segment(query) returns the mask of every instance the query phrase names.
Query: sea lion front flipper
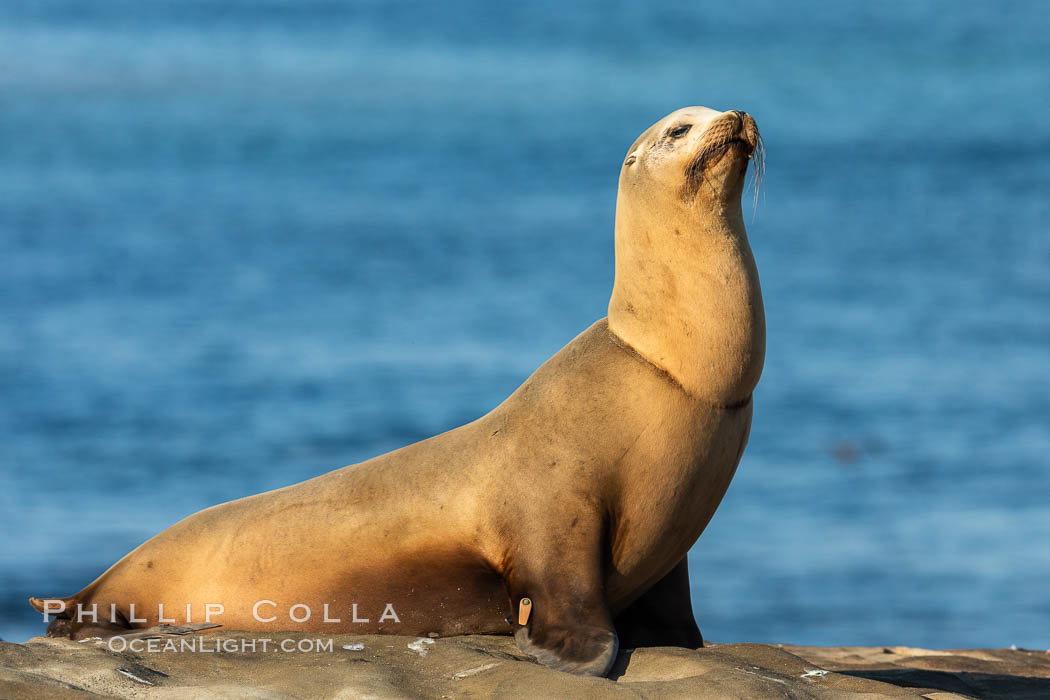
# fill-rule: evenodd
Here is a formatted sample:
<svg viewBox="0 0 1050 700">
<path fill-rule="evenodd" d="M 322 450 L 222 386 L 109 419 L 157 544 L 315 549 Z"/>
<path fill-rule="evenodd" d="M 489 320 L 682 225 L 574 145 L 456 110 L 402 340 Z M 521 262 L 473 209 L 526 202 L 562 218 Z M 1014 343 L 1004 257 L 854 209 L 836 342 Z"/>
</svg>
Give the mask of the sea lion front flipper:
<svg viewBox="0 0 1050 700">
<path fill-rule="evenodd" d="M 527 623 L 514 634 L 518 648 L 541 663 L 552 668 L 580 675 L 605 676 L 612 665 L 620 646 L 605 599 L 597 561 L 590 565 L 571 566 L 571 557 L 566 557 L 544 569 L 544 576 L 525 575 L 512 586 L 512 609 L 519 614 L 518 622 L 522 620 L 522 613 L 527 610 Z M 526 606 L 520 605 L 523 598 L 530 599 Z"/>
<path fill-rule="evenodd" d="M 692 610 L 687 559 L 683 559 L 665 576 L 618 615 L 613 622 L 624 649 L 648 646 L 674 646 L 694 649 L 703 647 L 703 639 Z"/>
<path fill-rule="evenodd" d="M 518 629 L 515 638 L 518 648 L 544 665 L 559 670 L 581 675 L 606 676 L 615 659 L 619 648 L 618 638 L 611 624 L 597 624 L 575 615 L 543 616 L 543 599 L 538 597 L 535 612 L 527 625 Z M 572 608 L 562 609 L 568 613 Z"/>
</svg>

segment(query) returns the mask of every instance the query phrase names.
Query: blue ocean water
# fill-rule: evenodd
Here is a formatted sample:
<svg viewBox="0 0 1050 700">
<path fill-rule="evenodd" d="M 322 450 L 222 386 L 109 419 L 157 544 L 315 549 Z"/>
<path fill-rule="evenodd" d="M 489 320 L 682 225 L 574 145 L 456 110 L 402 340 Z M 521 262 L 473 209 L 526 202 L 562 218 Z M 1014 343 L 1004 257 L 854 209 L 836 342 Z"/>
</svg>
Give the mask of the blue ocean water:
<svg viewBox="0 0 1050 700">
<path fill-rule="evenodd" d="M 204 506 L 295 482 L 452 428 L 490 410 L 565 342 L 605 313 L 613 272 L 612 229 L 618 165 L 637 133 L 676 107 L 693 104 L 750 111 L 760 124 L 768 152 L 767 173 L 748 225 L 765 293 L 769 341 L 751 441 L 724 503 L 690 555 L 695 612 L 709 640 L 814 644 L 899 644 L 938 647 L 1050 646 L 1050 120 L 1050 47 L 1044 3 L 610 3 L 340 3 L 323 0 L 4 1 L 0 18 L 0 637 L 19 641 L 43 629 L 26 596 L 73 593 L 145 538 Z"/>
</svg>

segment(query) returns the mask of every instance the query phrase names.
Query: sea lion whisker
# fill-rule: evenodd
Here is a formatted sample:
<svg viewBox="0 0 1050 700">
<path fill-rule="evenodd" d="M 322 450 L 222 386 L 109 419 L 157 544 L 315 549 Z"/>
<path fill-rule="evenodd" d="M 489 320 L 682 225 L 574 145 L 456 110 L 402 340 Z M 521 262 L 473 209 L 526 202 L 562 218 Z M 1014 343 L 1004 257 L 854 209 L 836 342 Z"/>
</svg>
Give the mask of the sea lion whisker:
<svg viewBox="0 0 1050 700">
<path fill-rule="evenodd" d="M 765 148 L 761 135 L 756 131 L 754 135 L 755 139 L 754 149 L 750 157 L 753 163 L 753 168 L 749 184 L 753 189 L 753 216 L 757 209 L 757 205 L 762 182 L 764 178 L 765 164 Z"/>
</svg>

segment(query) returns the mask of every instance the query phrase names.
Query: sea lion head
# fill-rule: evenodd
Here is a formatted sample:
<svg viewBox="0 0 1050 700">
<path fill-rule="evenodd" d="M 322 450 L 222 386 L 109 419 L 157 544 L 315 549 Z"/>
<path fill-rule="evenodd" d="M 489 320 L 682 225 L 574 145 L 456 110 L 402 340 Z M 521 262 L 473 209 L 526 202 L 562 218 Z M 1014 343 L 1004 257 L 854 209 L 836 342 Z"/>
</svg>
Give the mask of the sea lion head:
<svg viewBox="0 0 1050 700">
<path fill-rule="evenodd" d="M 727 204 L 739 202 L 748 163 L 754 158 L 756 165 L 755 176 L 760 174 L 763 152 L 761 139 L 754 119 L 747 113 L 735 110 L 722 112 L 697 106 L 680 109 L 663 118 L 644 132 L 629 149 L 621 170 L 619 198 L 632 206 L 655 207 L 665 213 L 669 209 L 687 209 L 724 210 Z"/>
<path fill-rule="evenodd" d="M 748 164 L 755 162 L 756 188 L 762 165 L 763 147 L 755 121 L 748 113 L 734 110 L 721 112 L 703 107 L 687 107 L 671 113 L 643 132 L 628 151 L 621 170 L 615 222 L 616 275 L 608 315 L 610 331 L 692 393 L 716 405 L 735 405 L 749 397 L 761 372 L 764 355 L 764 316 L 757 271 L 746 233 L 741 203 Z"/>
</svg>

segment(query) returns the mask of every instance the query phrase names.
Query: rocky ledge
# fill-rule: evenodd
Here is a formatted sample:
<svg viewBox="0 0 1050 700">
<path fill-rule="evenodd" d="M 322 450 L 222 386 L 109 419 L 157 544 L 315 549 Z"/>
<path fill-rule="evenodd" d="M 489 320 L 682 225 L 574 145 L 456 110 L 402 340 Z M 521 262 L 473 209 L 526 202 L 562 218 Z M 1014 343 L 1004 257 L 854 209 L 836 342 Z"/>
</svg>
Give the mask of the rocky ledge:
<svg viewBox="0 0 1050 700">
<path fill-rule="evenodd" d="M 695 651 L 675 648 L 642 648 L 621 652 L 609 679 L 577 677 L 542 667 L 518 651 L 510 637 L 472 636 L 439 639 L 350 635 L 325 637 L 283 632 L 267 641 L 249 633 L 227 632 L 179 634 L 166 630 L 141 633 L 114 641 L 35 638 L 23 644 L 0 643 L 0 698 L 98 697 L 143 698 L 251 697 L 268 698 L 429 698 L 487 697 L 530 698 L 931 698 L 1050 698 L 1050 653 L 1022 650 L 963 650 L 937 651 L 900 647 L 805 647 L 753 644 L 719 644 Z"/>
</svg>

